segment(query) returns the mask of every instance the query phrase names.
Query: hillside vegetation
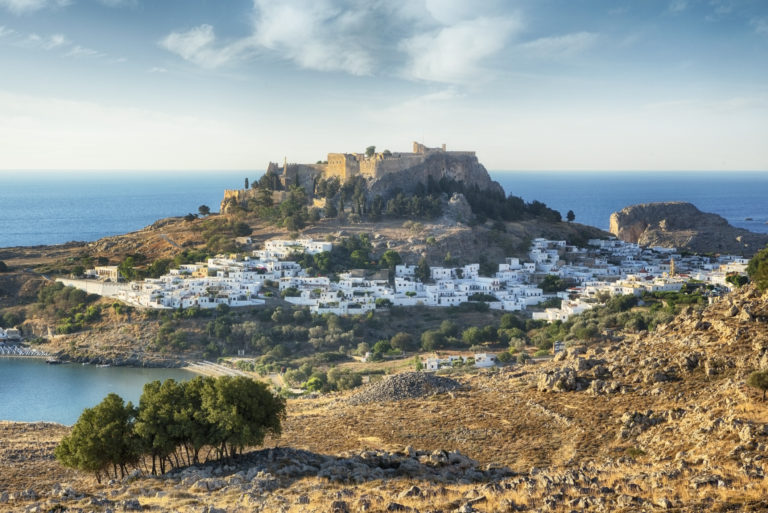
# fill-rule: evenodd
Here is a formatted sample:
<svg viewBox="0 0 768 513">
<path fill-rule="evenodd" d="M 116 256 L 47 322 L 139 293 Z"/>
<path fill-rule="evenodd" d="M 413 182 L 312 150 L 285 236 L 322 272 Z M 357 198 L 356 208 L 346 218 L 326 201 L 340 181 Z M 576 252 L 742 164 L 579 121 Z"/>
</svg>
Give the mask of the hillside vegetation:
<svg viewBox="0 0 768 513">
<path fill-rule="evenodd" d="M 764 511 L 766 507 L 765 449 L 768 444 L 768 410 L 760 389 L 747 385 L 749 375 L 768 366 L 768 297 L 748 285 L 709 306 L 685 306 L 672 320 L 652 332 L 620 333 L 623 339 L 575 345 L 548 363 L 514 365 L 497 371 L 454 375 L 464 386 L 447 394 L 354 405 L 343 395 L 288 400 L 282 437 L 266 442 L 266 447 L 291 447 L 251 453 L 227 463 L 217 463 L 173 473 L 162 479 L 133 478 L 98 487 L 90 477 L 68 473 L 50 460 L 51 443 L 62 431 L 41 425 L 21 438 L 12 425 L 3 425 L 2 490 L 14 494 L 3 507 L 20 509 L 31 503 L 72 508 L 140 507 L 161 511 L 197 511 L 206 506 L 239 512 L 257 507 L 264 511 L 394 511 L 401 507 L 429 511 L 573 511 L 627 511 L 671 509 L 677 511 Z M 40 444 L 20 461 L 7 456 L 32 443 Z M 24 469 L 35 468 L 39 474 L 32 482 Z"/>
</svg>

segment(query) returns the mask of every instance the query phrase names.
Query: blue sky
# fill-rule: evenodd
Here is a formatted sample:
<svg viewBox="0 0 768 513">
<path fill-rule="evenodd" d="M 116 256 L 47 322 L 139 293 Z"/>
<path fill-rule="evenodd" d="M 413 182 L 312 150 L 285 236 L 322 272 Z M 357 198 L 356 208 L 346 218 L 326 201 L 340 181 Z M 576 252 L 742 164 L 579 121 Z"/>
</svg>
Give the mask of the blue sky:
<svg viewBox="0 0 768 513">
<path fill-rule="evenodd" d="M 768 170 L 768 2 L 764 0 L 369 0 L 0 0 L 0 170 L 41 169 L 82 170 L 134 169 L 159 170 L 265 169 L 267 161 L 315 162 L 328 152 L 361 151 L 368 145 L 404 152 L 414 140 L 456 149 L 473 149 L 490 170 Z"/>
</svg>

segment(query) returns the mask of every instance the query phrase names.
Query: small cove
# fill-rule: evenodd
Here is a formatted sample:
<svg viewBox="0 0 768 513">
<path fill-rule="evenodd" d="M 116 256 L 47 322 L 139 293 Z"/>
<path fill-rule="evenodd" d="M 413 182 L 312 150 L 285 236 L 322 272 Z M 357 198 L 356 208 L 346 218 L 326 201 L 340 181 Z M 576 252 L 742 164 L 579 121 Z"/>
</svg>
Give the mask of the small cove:
<svg viewBox="0 0 768 513">
<path fill-rule="evenodd" d="M 145 383 L 171 378 L 179 381 L 191 379 L 196 374 L 183 369 L 115 367 L 100 367 L 70 363 L 55 365 L 46 364 L 45 360 L 36 358 L 0 357 L 0 420 L 29 422 L 40 421 L 55 422 L 70 425 L 76 421 L 84 408 L 96 406 L 108 393 L 116 393 L 126 401 L 132 401 L 137 404 Z"/>
</svg>

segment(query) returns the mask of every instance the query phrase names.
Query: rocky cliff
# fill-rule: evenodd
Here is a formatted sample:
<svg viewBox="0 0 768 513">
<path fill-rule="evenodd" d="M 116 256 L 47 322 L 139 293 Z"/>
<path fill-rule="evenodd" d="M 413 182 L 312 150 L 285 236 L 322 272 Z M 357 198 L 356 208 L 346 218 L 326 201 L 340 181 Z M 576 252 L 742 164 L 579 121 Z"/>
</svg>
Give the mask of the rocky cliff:
<svg viewBox="0 0 768 513">
<path fill-rule="evenodd" d="M 480 163 L 475 155 L 453 152 L 435 152 L 430 154 L 419 163 L 412 167 L 396 172 L 388 173 L 369 183 L 369 191 L 371 196 L 381 195 L 386 198 L 399 189 L 406 193 L 413 193 L 418 189 L 420 184 L 425 185 L 429 182 L 430 178 L 438 183 L 443 178 L 463 183 L 468 188 L 475 187 L 495 193 L 504 194 L 504 190 L 499 183 L 492 180 L 485 167 Z"/>
<path fill-rule="evenodd" d="M 750 256 L 768 244 L 768 234 L 759 234 L 731 226 L 725 219 L 716 214 L 702 212 L 691 203 L 681 202 L 665 202 L 634 205 L 613 213 L 610 218 L 610 232 L 622 240 L 648 246 L 674 247 L 683 250 L 702 253 L 712 252 L 719 253 L 729 253 Z"/>
</svg>

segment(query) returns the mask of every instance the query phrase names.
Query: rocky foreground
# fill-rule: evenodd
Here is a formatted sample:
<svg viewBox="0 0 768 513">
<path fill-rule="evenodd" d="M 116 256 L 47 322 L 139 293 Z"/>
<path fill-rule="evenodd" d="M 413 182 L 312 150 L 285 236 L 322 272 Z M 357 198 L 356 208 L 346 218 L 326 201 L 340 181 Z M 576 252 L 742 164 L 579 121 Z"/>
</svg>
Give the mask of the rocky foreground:
<svg viewBox="0 0 768 513">
<path fill-rule="evenodd" d="M 524 511 L 768 511 L 768 488 L 765 477 L 768 454 L 768 409 L 759 392 L 745 386 L 745 379 L 752 370 L 768 367 L 768 298 L 747 287 L 700 311 L 690 309 L 653 333 L 626 334 L 614 342 L 573 347 L 545 364 L 509 367 L 493 372 L 452 377 L 463 385 L 438 395 L 403 376 L 358 392 L 358 397 L 375 397 L 375 402 L 349 400 L 353 395 L 290 400 L 283 437 L 234 461 L 180 469 L 160 478 L 136 474 L 127 479 L 98 485 L 91 477 L 63 469 L 52 460 L 52 448 L 67 428 L 53 425 L 0 424 L 0 509 L 10 511 L 283 511 L 288 512 L 417 511 L 421 512 Z"/>
</svg>

